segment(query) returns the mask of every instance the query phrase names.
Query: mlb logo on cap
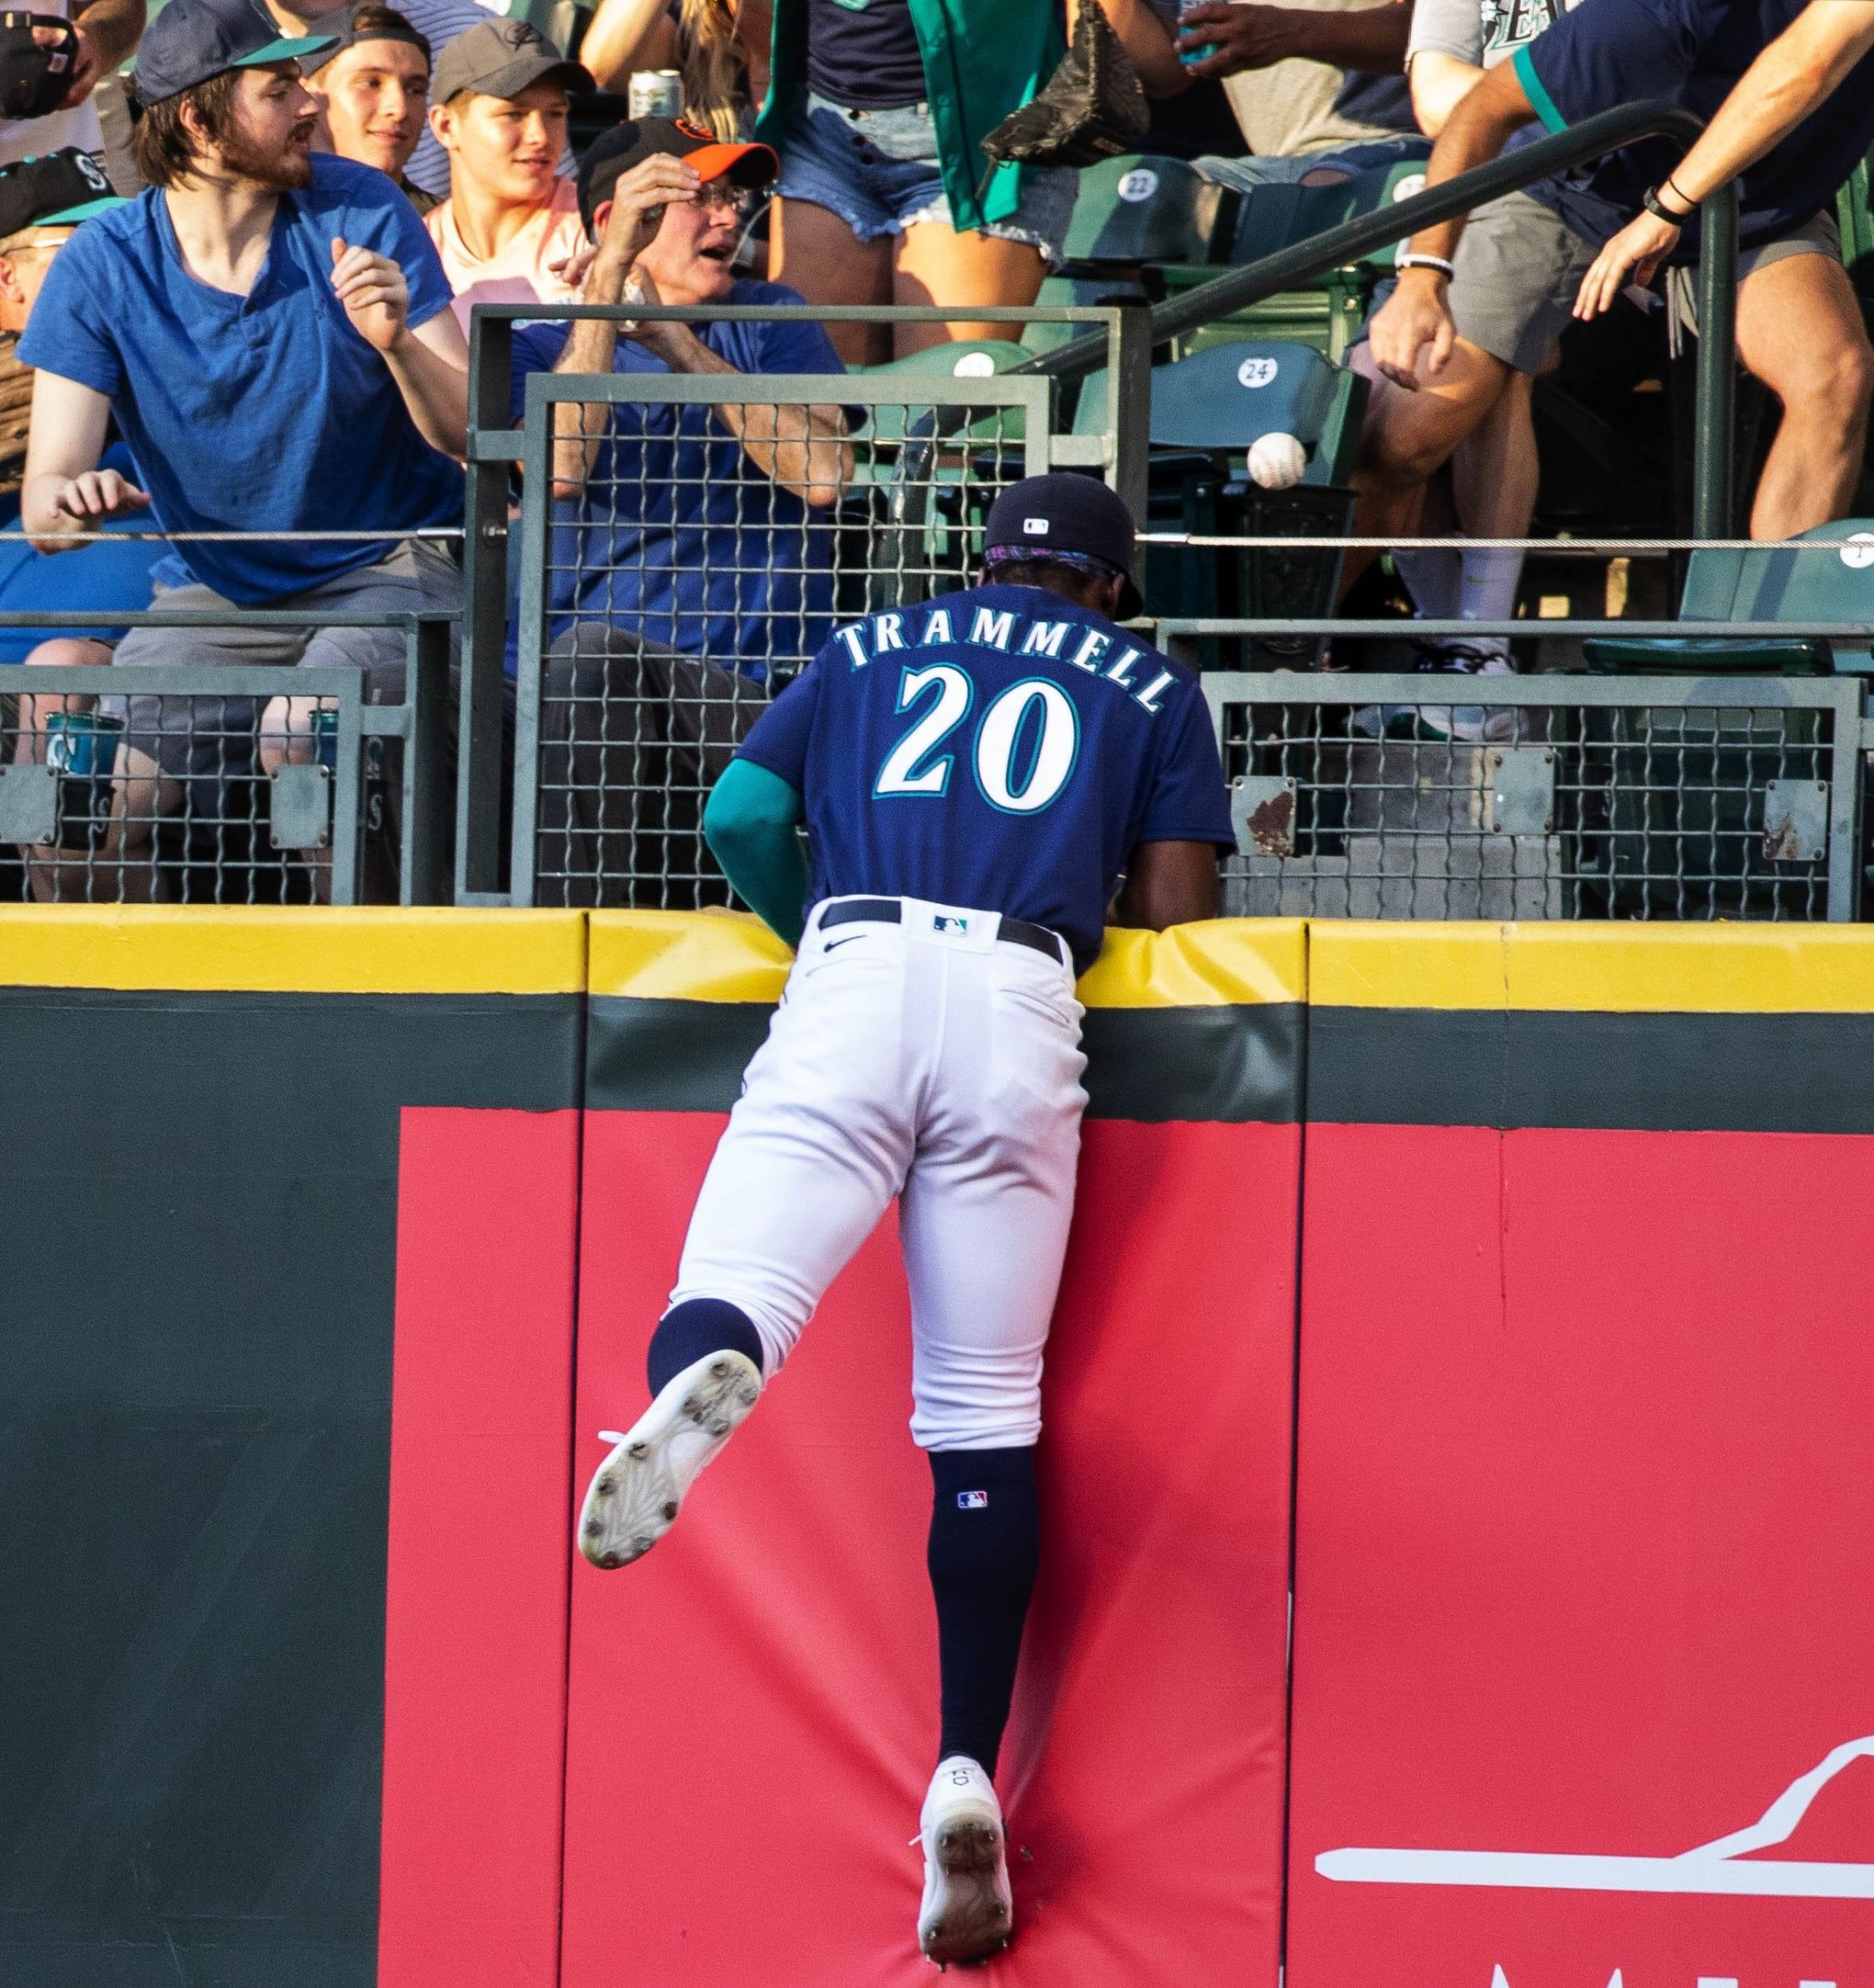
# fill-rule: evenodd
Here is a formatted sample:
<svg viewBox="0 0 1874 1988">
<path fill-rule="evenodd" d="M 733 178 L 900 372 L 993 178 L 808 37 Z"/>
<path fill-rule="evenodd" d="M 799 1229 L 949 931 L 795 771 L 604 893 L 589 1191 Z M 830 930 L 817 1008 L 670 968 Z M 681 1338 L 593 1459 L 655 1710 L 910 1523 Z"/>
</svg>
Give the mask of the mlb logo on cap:
<svg viewBox="0 0 1874 1988">
<path fill-rule="evenodd" d="M 987 1491 L 979 1490 L 962 1491 L 957 1494 L 957 1505 L 960 1509 L 968 1510 L 987 1508 L 988 1501 Z"/>
<path fill-rule="evenodd" d="M 1049 522 L 1046 518 L 1031 516 L 1023 518 L 1023 530 L 1026 535 L 1046 537 L 1049 532 Z"/>
</svg>

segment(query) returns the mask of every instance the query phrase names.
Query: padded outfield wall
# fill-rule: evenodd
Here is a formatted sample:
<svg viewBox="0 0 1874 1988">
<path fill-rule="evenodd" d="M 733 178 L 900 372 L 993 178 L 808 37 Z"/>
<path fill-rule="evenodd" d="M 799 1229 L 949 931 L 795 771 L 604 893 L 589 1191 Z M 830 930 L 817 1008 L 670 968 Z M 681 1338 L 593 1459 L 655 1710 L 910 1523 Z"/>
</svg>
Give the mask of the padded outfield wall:
<svg viewBox="0 0 1874 1988">
<path fill-rule="evenodd" d="M 909 1439 L 904 1286 L 889 1218 L 839 1284 L 766 1405 L 692 1503 L 676 1545 L 629 1576 L 599 1576 L 569 1551 L 574 1492 L 632 1405 L 695 1186 L 784 977 L 785 954 L 748 921 L 644 914 L 119 910 L 0 911 L 0 1153 L 10 1217 L 0 1261 L 0 1527 L 12 1596 L 0 1633 L 0 1981 L 25 1988 L 842 1988 L 919 1980 L 911 1830 L 933 1740 L 934 1633 L 920 1566 L 929 1479 Z M 1874 1978 L 1874 1475 L 1867 1468 L 1874 1261 L 1874 940 L 1857 931 L 1371 926 L 1266 921 L 1118 937 L 1087 981 L 1089 1110 L 1078 1212 L 1050 1356 L 1044 1456 L 1048 1549 L 1005 1760 L 1022 1938 L 989 1971 L 1012 1988 L 1274 1988 L 1284 1953 L 1292 1988 L 1507 1988 L 1863 1983 Z"/>
</svg>

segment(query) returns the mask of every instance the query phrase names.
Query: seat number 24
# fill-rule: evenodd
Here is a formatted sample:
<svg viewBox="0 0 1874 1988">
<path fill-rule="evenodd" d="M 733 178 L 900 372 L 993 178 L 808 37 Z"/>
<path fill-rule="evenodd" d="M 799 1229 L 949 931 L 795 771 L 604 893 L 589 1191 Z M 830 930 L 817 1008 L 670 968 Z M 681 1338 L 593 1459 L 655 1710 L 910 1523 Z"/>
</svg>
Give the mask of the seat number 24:
<svg viewBox="0 0 1874 1988">
<path fill-rule="evenodd" d="M 1078 760 L 1079 723 L 1074 702 L 1056 682 L 1033 677 L 1007 687 L 989 703 L 977 724 L 969 755 L 979 792 L 991 806 L 1010 815 L 1034 815 L 1049 807 L 1064 789 Z M 976 687 L 967 672 L 950 663 L 903 669 L 896 705 L 898 713 L 917 712 L 915 720 L 886 756 L 874 788 L 875 798 L 941 796 L 947 792 L 956 755 L 939 750 L 968 720 L 976 701 Z"/>
</svg>

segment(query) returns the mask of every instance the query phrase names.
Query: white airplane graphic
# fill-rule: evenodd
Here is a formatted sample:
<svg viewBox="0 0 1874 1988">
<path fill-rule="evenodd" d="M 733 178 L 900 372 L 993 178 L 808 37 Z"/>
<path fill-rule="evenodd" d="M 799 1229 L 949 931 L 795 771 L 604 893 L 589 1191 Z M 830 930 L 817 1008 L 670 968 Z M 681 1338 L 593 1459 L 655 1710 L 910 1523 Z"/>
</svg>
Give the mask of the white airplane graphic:
<svg viewBox="0 0 1874 1988">
<path fill-rule="evenodd" d="M 1316 1872 L 1337 1881 L 1420 1885 L 1501 1887 L 1545 1891 L 1597 1891 L 1874 1900 L 1874 1863 L 1770 1860 L 1746 1863 L 1736 1859 L 1787 1841 L 1822 1789 L 1855 1759 L 1874 1756 L 1874 1735 L 1844 1743 L 1778 1796 L 1755 1824 L 1670 1858 L 1453 1850 L 1350 1847 L 1327 1851 L 1315 1858 Z"/>
</svg>

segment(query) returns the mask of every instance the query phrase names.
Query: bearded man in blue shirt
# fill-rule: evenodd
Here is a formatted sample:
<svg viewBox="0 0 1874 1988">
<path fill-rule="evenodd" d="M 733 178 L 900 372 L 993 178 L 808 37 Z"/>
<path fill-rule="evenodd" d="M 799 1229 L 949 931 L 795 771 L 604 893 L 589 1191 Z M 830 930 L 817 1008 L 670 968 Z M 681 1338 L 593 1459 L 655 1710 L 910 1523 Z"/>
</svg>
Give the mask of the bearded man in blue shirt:
<svg viewBox="0 0 1874 1988">
<path fill-rule="evenodd" d="M 42 551 L 65 550 L 69 534 L 147 509 L 164 532 L 275 532 L 281 537 L 231 542 L 184 538 L 155 571 L 158 607 L 209 611 L 260 607 L 404 614 L 460 604 L 456 564 L 421 532 L 462 522 L 468 357 L 435 252 L 409 202 L 383 174 L 310 149 L 319 105 L 299 81 L 298 58 L 325 46 L 324 38 L 285 39 L 248 0 L 172 0 L 145 38 L 137 71 L 139 164 L 151 186 L 136 201 L 85 223 L 49 273 L 19 354 L 37 372 L 21 520 Z M 255 721 L 252 700 L 222 699 L 220 721 L 198 731 L 189 699 L 130 696 L 129 767 L 105 860 L 147 846 L 157 818 L 182 809 L 190 785 L 248 770 L 228 741 Z M 116 662 L 347 665 L 367 672 L 374 700 L 400 695 L 405 638 L 401 628 L 235 627 L 133 629 L 118 647 Z M 305 699 L 277 700 L 259 720 L 258 763 L 312 756 Z M 113 416 L 148 489 L 97 465 Z M 285 536 L 362 530 L 384 534 L 374 541 Z M 198 812 L 220 813 L 210 792 Z"/>
</svg>

